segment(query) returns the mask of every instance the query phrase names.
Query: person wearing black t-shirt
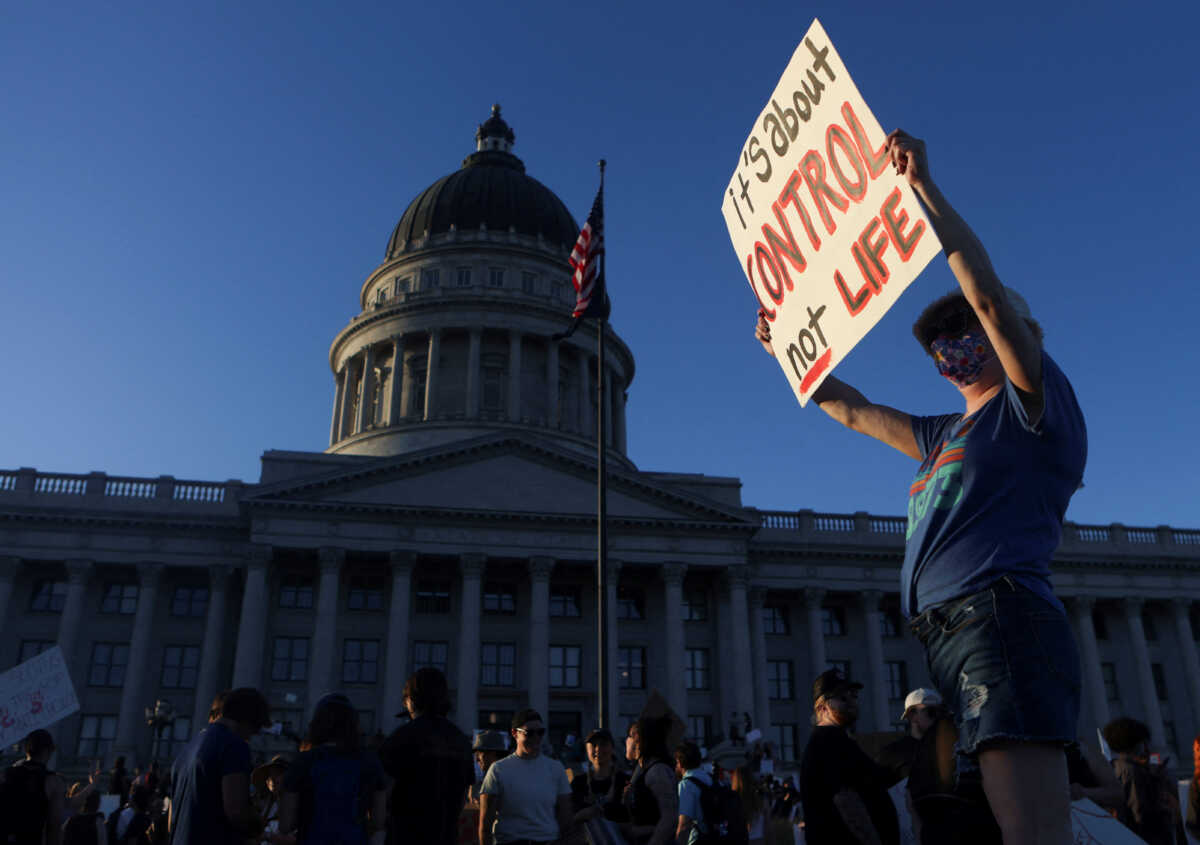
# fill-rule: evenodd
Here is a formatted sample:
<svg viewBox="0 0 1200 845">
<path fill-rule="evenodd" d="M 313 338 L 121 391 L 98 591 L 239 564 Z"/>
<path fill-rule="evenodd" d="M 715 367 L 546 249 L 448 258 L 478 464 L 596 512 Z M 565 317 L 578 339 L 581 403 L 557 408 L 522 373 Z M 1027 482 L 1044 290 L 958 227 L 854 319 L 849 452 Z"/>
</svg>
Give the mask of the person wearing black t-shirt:
<svg viewBox="0 0 1200 845">
<path fill-rule="evenodd" d="M 886 790 L 890 774 L 870 759 L 849 735 L 858 717 L 858 693 L 862 685 L 848 680 L 837 669 L 830 669 L 818 676 L 813 685 L 814 728 L 805 749 L 801 764 L 801 800 L 804 812 L 805 840 L 810 845 L 846 845 L 851 842 L 866 845 L 899 845 L 899 827 L 895 808 Z"/>
<path fill-rule="evenodd" d="M 628 813 L 621 803 L 621 798 L 628 776 L 617 769 L 614 759 L 614 741 L 612 735 L 607 729 L 600 728 L 590 732 L 585 741 L 588 764 L 587 772 L 576 776 L 571 782 L 573 819 L 578 823 L 601 817 L 620 823 L 629 821 Z"/>
</svg>

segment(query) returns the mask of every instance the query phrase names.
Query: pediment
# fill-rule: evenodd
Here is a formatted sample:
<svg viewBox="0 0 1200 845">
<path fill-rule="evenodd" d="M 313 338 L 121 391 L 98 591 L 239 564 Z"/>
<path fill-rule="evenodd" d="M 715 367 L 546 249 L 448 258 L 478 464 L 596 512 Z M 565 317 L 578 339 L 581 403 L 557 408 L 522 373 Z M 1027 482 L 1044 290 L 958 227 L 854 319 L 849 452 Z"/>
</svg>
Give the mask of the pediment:
<svg viewBox="0 0 1200 845">
<path fill-rule="evenodd" d="M 256 490 L 250 501 L 288 502 L 294 505 L 420 508 L 517 513 L 531 515 L 594 517 L 597 505 L 595 461 L 547 445 L 510 437 L 488 438 L 400 457 L 382 458 L 341 471 L 309 479 L 297 479 Z M 741 523 L 747 519 L 740 511 L 643 477 L 635 471 L 610 470 L 606 505 L 610 518 Z"/>
</svg>

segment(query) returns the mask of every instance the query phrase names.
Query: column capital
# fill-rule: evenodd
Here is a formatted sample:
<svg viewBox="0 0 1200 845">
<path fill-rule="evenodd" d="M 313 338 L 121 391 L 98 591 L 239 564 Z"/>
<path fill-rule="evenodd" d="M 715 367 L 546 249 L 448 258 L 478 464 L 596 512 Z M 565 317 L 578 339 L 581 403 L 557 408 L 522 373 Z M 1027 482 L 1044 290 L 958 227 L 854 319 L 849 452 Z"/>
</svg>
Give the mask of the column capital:
<svg viewBox="0 0 1200 845">
<path fill-rule="evenodd" d="M 1192 597 L 1176 595 L 1170 599 L 1170 603 L 1176 611 L 1182 611 L 1185 613 L 1189 613 L 1195 601 Z"/>
<path fill-rule="evenodd" d="M 528 570 L 532 580 L 548 580 L 552 573 L 556 563 L 555 557 L 547 556 L 530 556 L 527 561 Z"/>
<path fill-rule="evenodd" d="M 805 587 L 803 593 L 805 604 L 808 609 L 820 609 L 822 605 L 827 592 L 825 589 L 812 587 Z"/>
<path fill-rule="evenodd" d="M 0 580 L 7 580 L 9 581 L 14 580 L 20 569 L 22 564 L 22 560 L 19 556 L 5 555 L 0 557 Z"/>
<path fill-rule="evenodd" d="M 750 580 L 750 574 L 749 567 L 745 566 L 731 566 L 725 568 L 722 574 L 728 588 L 732 590 L 739 587 L 745 589 L 749 586 Z"/>
<path fill-rule="evenodd" d="M 389 561 L 391 569 L 393 575 L 408 575 L 415 568 L 417 557 L 417 551 L 409 549 L 392 550 L 389 554 Z"/>
<path fill-rule="evenodd" d="M 470 577 L 475 578 L 481 577 L 485 570 L 486 566 L 487 556 L 483 554 L 473 553 L 469 553 L 459 555 L 459 566 L 461 573 L 464 578 Z"/>
<path fill-rule="evenodd" d="M 139 576 L 140 587 L 143 589 L 153 589 L 157 587 L 161 578 L 162 573 L 165 568 L 164 564 L 157 562 L 144 562 L 136 565 Z"/>
<path fill-rule="evenodd" d="M 1092 595 L 1076 595 L 1069 597 L 1072 608 L 1077 612 L 1090 614 L 1094 609 L 1097 598 Z"/>
<path fill-rule="evenodd" d="M 682 586 L 682 584 L 687 572 L 687 565 L 680 562 L 669 562 L 660 567 L 659 572 L 661 579 L 669 586 Z"/>
<path fill-rule="evenodd" d="M 248 569 L 265 569 L 269 564 L 273 557 L 273 547 L 265 544 L 254 544 L 249 547 L 246 557 L 247 565 Z"/>
<path fill-rule="evenodd" d="M 208 566 L 210 585 L 210 591 L 214 593 L 223 591 L 227 589 L 228 581 L 233 569 L 232 565 L 226 564 L 212 564 Z"/>
<path fill-rule="evenodd" d="M 345 561 L 346 555 L 346 549 L 339 547 L 321 547 L 318 551 L 318 560 L 320 572 L 323 574 L 330 572 L 339 573 Z"/>
<path fill-rule="evenodd" d="M 624 564 L 623 561 L 609 559 L 606 563 L 606 573 L 610 586 L 615 586 L 619 580 L 621 570 Z"/>
<path fill-rule="evenodd" d="M 94 565 L 93 561 L 86 559 L 71 559 L 64 562 L 68 575 L 68 581 L 72 584 L 86 584 Z"/>
<path fill-rule="evenodd" d="M 859 592 L 864 608 L 870 610 L 878 610 L 884 594 L 882 590 L 874 589 L 870 589 Z"/>
<path fill-rule="evenodd" d="M 748 593 L 749 600 L 751 607 L 757 610 L 761 610 L 765 604 L 767 593 L 766 587 L 756 586 L 750 589 Z"/>
</svg>

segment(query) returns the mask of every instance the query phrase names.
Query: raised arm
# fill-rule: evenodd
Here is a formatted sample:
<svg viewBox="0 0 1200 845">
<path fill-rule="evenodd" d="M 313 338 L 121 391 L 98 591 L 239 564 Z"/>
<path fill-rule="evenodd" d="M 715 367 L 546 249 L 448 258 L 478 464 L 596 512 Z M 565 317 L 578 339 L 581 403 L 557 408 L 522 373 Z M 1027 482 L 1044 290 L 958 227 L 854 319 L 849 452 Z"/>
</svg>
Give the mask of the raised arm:
<svg viewBox="0 0 1200 845">
<path fill-rule="evenodd" d="M 904 175 L 922 203 L 941 242 L 949 264 L 965 297 L 979 319 L 1009 379 L 1020 392 L 1032 420 L 1041 415 L 1042 400 L 1041 343 L 1030 326 L 1014 309 L 981 241 L 941 192 L 931 176 L 924 142 L 898 129 L 888 136 L 887 142 L 892 162 L 897 171 Z"/>
<path fill-rule="evenodd" d="M 835 420 L 853 430 L 872 437 L 917 460 L 922 460 L 912 428 L 912 419 L 910 415 L 891 407 L 870 402 L 861 392 L 833 376 L 827 376 L 820 386 L 812 395 L 812 400 L 827 414 Z M 769 325 L 760 310 L 757 321 L 755 335 L 766 351 L 774 357 Z"/>
</svg>

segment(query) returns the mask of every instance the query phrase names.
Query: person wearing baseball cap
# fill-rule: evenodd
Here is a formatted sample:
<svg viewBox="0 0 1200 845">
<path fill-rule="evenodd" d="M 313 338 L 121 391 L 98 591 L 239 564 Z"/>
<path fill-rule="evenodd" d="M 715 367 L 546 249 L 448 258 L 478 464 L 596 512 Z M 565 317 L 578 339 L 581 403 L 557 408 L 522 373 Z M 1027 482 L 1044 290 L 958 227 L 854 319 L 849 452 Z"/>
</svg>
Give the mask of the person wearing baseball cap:
<svg viewBox="0 0 1200 845">
<path fill-rule="evenodd" d="M 853 681 L 835 668 L 821 673 L 812 684 L 813 730 L 803 753 L 801 764 L 801 801 L 804 809 L 805 841 L 811 845 L 841 845 L 845 843 L 864 842 L 898 845 L 900 838 L 896 810 L 887 792 L 889 773 L 871 760 L 849 734 L 859 717 L 858 696 L 863 685 Z"/>
<path fill-rule="evenodd" d="M 572 795 L 572 807 L 575 822 L 583 822 L 601 816 L 615 822 L 628 822 L 628 814 L 620 802 L 623 788 L 629 778 L 614 765 L 614 739 L 610 731 L 604 728 L 597 728 L 588 733 L 584 741 L 587 757 L 587 768 L 583 775 L 578 775 L 571 781 Z"/>
</svg>

